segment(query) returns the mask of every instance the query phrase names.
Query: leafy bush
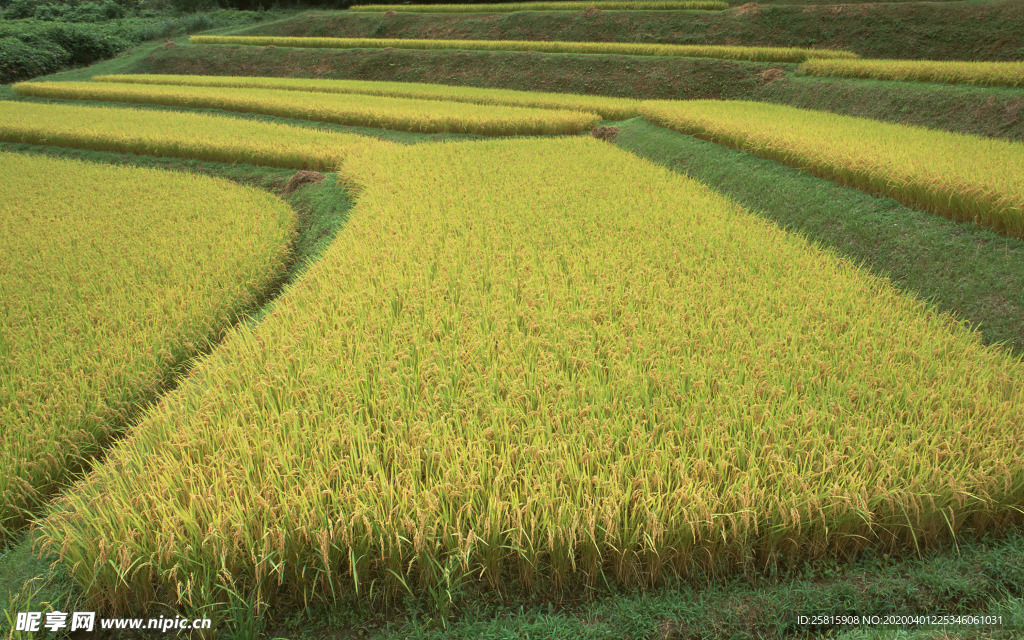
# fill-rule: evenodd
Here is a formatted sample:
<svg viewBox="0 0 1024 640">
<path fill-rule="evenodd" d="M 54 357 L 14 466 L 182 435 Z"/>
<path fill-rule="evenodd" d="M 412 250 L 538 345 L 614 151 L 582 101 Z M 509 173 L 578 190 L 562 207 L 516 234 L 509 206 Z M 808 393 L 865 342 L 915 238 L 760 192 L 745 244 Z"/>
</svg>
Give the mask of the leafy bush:
<svg viewBox="0 0 1024 640">
<path fill-rule="evenodd" d="M 90 64 L 99 60 L 111 57 L 135 43 L 113 33 L 111 29 L 68 23 L 55 23 L 43 30 L 43 37 L 57 44 L 67 50 L 71 55 L 72 64 Z"/>
<path fill-rule="evenodd" d="M 39 5 L 26 0 L 14 0 L 1 15 L 8 19 L 0 21 L 0 85 L 55 72 L 69 65 L 87 65 L 116 55 L 128 48 L 143 41 L 194 33 L 212 28 L 253 23 L 265 18 L 265 12 L 229 10 L 219 10 L 208 13 L 188 13 L 176 16 L 148 17 L 129 17 L 112 20 L 108 17 L 127 15 L 129 10 L 114 0 L 76 4 Z M 30 4 L 33 17 L 16 19 L 9 16 L 25 14 Z M 140 13 L 159 15 L 156 10 L 143 8 Z"/>
<path fill-rule="evenodd" d="M 70 53 L 55 44 L 44 41 L 37 43 L 29 44 L 15 37 L 3 36 L 0 40 L 0 82 L 6 83 L 55 72 L 70 62 Z"/>
<path fill-rule="evenodd" d="M 4 12 L 3 17 L 9 20 L 32 18 L 38 8 L 37 3 L 32 0 L 13 0 Z"/>
</svg>

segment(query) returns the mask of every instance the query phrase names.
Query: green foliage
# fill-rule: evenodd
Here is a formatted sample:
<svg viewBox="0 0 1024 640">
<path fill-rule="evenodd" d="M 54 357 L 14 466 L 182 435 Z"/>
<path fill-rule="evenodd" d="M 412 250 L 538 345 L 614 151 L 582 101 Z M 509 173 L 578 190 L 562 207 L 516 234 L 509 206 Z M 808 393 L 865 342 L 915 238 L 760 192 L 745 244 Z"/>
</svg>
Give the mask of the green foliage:
<svg viewBox="0 0 1024 640">
<path fill-rule="evenodd" d="M 24 77 L 28 77 L 53 73 L 71 62 L 71 56 L 64 48 L 46 40 L 40 40 L 30 43 L 11 36 L 0 36 L 0 82 L 14 80 Z"/>
<path fill-rule="evenodd" d="M 164 14 L 159 17 L 124 17 L 128 10 L 111 0 L 73 5 L 53 4 L 37 5 L 29 0 L 16 0 L 4 13 L 6 20 L 0 20 L 0 51 L 6 55 L 0 55 L 0 85 L 55 72 L 67 66 L 83 66 L 112 57 L 140 42 L 180 34 L 187 34 L 223 26 L 248 23 L 264 18 L 260 12 L 219 11 L 211 13 L 187 13 L 175 16 Z M 6 39 L 21 41 L 20 45 Z"/>
<path fill-rule="evenodd" d="M 216 0 L 171 0 L 171 6 L 175 9 L 182 12 L 193 12 L 210 9 L 214 4 Z"/>
</svg>

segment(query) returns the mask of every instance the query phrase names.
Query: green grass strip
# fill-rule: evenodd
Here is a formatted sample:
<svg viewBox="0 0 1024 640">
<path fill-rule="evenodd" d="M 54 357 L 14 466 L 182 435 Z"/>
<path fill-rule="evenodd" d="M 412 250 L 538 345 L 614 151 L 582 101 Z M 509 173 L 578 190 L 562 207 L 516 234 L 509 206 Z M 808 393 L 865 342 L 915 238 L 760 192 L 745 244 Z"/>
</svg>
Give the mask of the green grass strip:
<svg viewBox="0 0 1024 640">
<path fill-rule="evenodd" d="M 1024 87 L 1024 62 L 929 61 L 925 60 L 893 60 L 871 59 L 867 60 L 808 60 L 801 65 L 799 71 L 810 75 L 832 77 L 863 78 L 897 81 L 931 82 L 993 86 Z"/>
<path fill-rule="evenodd" d="M 139 84 L 183 85 L 209 87 L 228 87 L 371 95 L 496 105 L 584 111 L 599 114 L 603 119 L 616 120 L 628 119 L 639 114 L 639 100 L 626 98 L 455 86 L 425 83 L 271 77 L 127 74 L 94 76 L 93 81 Z"/>
<path fill-rule="evenodd" d="M 88 82 L 32 82 L 13 85 L 14 91 L 21 96 L 157 104 L 169 106 L 213 108 L 246 113 L 256 113 L 354 126 L 363 126 L 423 133 L 457 133 L 495 136 L 576 134 L 594 127 L 601 119 L 597 114 L 574 111 L 442 102 L 438 101 L 352 94 L 330 94 L 283 90 Z"/>
<path fill-rule="evenodd" d="M 855 186 L 953 219 L 986 225 L 1006 235 L 1024 237 L 1024 144 L 870 120 L 778 105 L 738 101 L 648 101 L 641 106 L 644 117 L 656 124 L 751 152 L 804 169 L 847 185 Z"/>
<path fill-rule="evenodd" d="M 604 1 L 599 0 L 592 2 L 528 2 L 469 4 L 434 4 L 424 5 L 402 4 L 373 4 L 352 6 L 349 10 L 357 12 L 379 12 L 394 11 L 406 13 L 505 13 L 527 11 L 582 11 L 594 8 L 601 10 L 630 11 L 653 11 L 724 10 L 729 7 L 728 3 L 710 0 L 623 1 Z"/>
<path fill-rule="evenodd" d="M 196 44 L 219 44 L 308 48 L 332 48 L 343 49 L 366 48 L 392 48 L 434 50 L 441 49 L 503 51 L 528 51 L 550 53 L 603 54 L 713 58 L 750 61 L 801 62 L 813 58 L 857 58 L 856 54 L 848 51 L 824 49 L 732 46 L 716 45 L 694 45 L 594 42 L 532 41 L 514 40 L 450 40 L 416 39 L 353 38 L 247 36 L 193 36 L 189 39 Z"/>
<path fill-rule="evenodd" d="M 47 145 L 233 163 L 237 162 L 294 169 L 335 170 L 348 151 L 362 146 L 390 143 L 363 136 L 214 115 L 124 108 L 0 101 L 0 140 L 8 142 Z"/>
<path fill-rule="evenodd" d="M 123 429 L 128 418 L 163 391 L 186 362 L 216 341 L 241 315 L 255 308 L 269 289 L 283 276 L 295 227 L 295 215 L 285 203 L 265 192 L 212 178 L 147 169 L 105 166 L 81 161 L 0 153 L 0 252 L 4 257 L 0 287 L 0 420 L 0 538 L 20 529 L 62 483 L 102 450 L 113 434 Z"/>
</svg>

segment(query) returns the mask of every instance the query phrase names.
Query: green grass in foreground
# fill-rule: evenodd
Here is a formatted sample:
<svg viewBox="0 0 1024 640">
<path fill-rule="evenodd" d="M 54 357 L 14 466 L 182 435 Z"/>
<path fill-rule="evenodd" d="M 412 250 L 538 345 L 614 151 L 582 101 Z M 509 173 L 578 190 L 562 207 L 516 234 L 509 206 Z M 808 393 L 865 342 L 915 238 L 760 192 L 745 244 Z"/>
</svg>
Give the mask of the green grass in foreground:
<svg viewBox="0 0 1024 640">
<path fill-rule="evenodd" d="M 601 589 L 556 603 L 488 593 L 475 594 L 457 616 L 443 624 L 412 607 L 406 615 L 382 618 L 354 609 L 313 608 L 270 626 L 264 637 L 299 640 L 332 637 L 342 628 L 352 637 L 380 640 L 711 640 L 826 638 L 841 640 L 920 640 L 927 639 L 1008 640 L 1019 638 L 1024 623 L 1024 537 L 1018 531 L 1005 536 L 966 542 L 958 548 L 919 557 L 864 556 L 850 563 L 825 562 L 808 565 L 779 576 L 752 576 L 692 583 L 671 582 L 646 591 L 611 591 Z M 812 628 L 796 624 L 797 614 L 867 615 L 992 614 L 1004 616 L 1002 627 L 948 628 L 950 635 L 934 629 L 913 629 L 906 626 L 888 630 Z"/>
<path fill-rule="evenodd" d="M 384 615 L 356 605 L 318 606 L 270 621 L 257 637 L 266 639 L 317 640 L 342 637 L 369 640 L 709 640 L 824 638 L 839 640 L 1016 640 L 1024 629 L 1024 535 L 1019 530 L 963 542 L 959 546 L 916 557 L 866 555 L 851 562 L 810 563 L 784 575 L 764 576 L 755 575 L 684 583 L 672 582 L 644 591 L 581 590 L 558 602 L 491 591 L 463 594 L 463 603 L 452 617 L 443 621 L 429 615 L 424 601 L 410 600 L 402 611 Z M 36 558 L 27 539 L 0 552 L 0 611 L 74 609 L 76 595 L 60 567 L 51 574 L 48 559 Z M 1002 627 L 951 628 L 949 636 L 935 630 L 901 628 L 887 630 L 818 628 L 816 633 L 795 623 L 797 614 L 845 615 L 982 614 L 1003 615 Z M 8 634 L 2 637 L 29 640 L 28 634 Z M 151 638 L 124 634 L 121 639 Z M 0 629 L 10 629 L 0 615 Z"/>
<path fill-rule="evenodd" d="M 988 343 L 1003 342 L 1018 355 L 1024 352 L 1024 242 L 969 224 L 955 222 L 813 176 L 806 172 L 634 119 L 623 123 L 617 143 L 624 148 L 698 179 L 754 211 L 850 258 L 880 275 L 887 276 L 899 286 L 930 300 L 938 307 L 976 325 Z"/>
</svg>

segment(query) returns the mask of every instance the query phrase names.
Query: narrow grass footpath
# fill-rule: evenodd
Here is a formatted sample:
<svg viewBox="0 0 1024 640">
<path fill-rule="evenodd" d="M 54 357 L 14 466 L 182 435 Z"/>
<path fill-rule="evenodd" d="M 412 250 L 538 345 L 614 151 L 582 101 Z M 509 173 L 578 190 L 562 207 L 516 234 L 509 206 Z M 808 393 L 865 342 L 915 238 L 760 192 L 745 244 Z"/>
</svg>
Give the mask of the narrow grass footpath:
<svg viewBox="0 0 1024 640">
<path fill-rule="evenodd" d="M 622 123 L 617 145 L 703 182 L 751 210 L 811 239 L 881 276 L 890 278 L 897 286 L 932 302 L 937 307 L 975 325 L 987 343 L 1005 343 L 1016 356 L 1024 352 L 1024 243 L 971 224 L 954 222 L 901 204 L 891 199 L 876 197 L 758 157 L 633 119 Z"/>
</svg>

